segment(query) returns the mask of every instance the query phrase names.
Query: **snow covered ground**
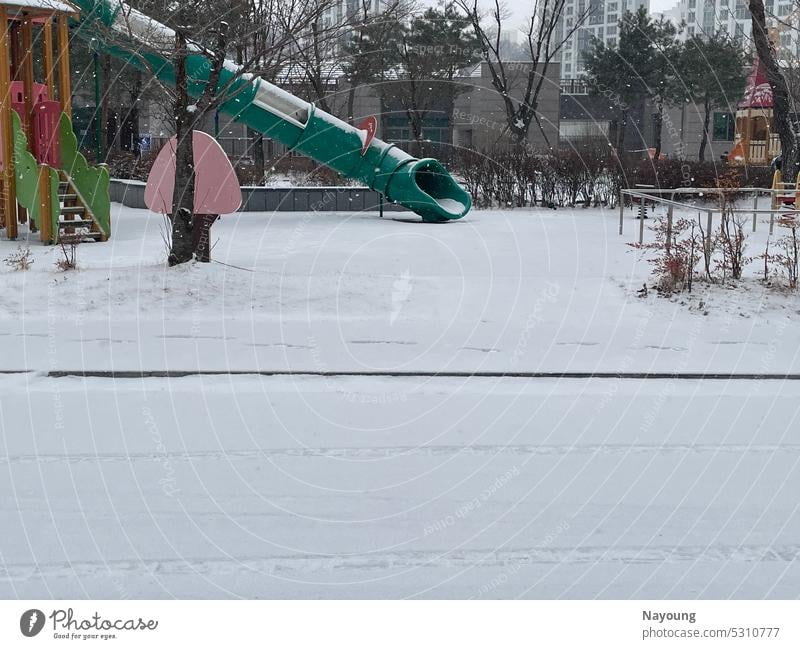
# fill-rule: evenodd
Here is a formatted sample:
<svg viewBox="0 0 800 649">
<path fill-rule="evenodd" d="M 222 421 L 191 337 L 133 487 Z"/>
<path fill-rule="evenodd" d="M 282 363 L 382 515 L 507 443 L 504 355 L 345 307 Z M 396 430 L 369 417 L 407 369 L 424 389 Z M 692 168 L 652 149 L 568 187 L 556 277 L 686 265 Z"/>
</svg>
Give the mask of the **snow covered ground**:
<svg viewBox="0 0 800 649">
<path fill-rule="evenodd" d="M 739 291 L 717 288 L 677 300 L 635 296 L 649 269 L 628 246 L 637 223 L 628 216 L 626 237 L 618 237 L 615 210 L 475 211 L 462 221 L 434 226 L 378 219 L 375 214 L 243 214 L 225 217 L 213 229 L 216 263 L 165 270 L 161 217 L 117 206 L 113 240 L 78 248 L 79 272 L 61 274 L 52 266 L 60 251 L 33 245 L 34 267 L 25 273 L 1 268 L 0 369 L 34 372 L 0 375 L 0 596 L 7 597 L 797 597 L 800 593 L 800 441 L 797 437 L 800 381 L 258 376 L 205 376 L 143 379 L 47 378 L 49 370 L 426 371 L 599 371 L 800 372 L 797 296 L 763 290 L 754 279 Z M 767 229 L 761 224 L 750 248 L 757 255 Z M 2 240 L 0 258 L 16 249 L 15 243 Z"/>
</svg>

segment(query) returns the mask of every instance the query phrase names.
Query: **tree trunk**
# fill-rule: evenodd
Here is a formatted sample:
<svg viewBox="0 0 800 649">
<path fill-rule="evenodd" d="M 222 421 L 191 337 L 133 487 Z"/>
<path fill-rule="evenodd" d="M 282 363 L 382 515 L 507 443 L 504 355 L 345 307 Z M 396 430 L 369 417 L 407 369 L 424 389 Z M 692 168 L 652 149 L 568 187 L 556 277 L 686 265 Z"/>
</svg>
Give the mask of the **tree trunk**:
<svg viewBox="0 0 800 649">
<path fill-rule="evenodd" d="M 624 154 L 625 134 L 627 129 L 628 115 L 627 107 L 620 110 L 620 116 L 618 122 L 616 138 L 616 145 L 617 155 L 621 158 Z"/>
<path fill-rule="evenodd" d="M 420 158 L 424 157 L 422 119 L 413 111 L 409 121 L 411 129 L 411 133 L 415 143 L 415 156 Z"/>
<path fill-rule="evenodd" d="M 708 131 L 710 122 L 711 108 L 707 97 L 704 102 L 704 118 L 698 157 L 699 162 L 704 162 L 705 158 L 705 151 L 708 140 Z"/>
<path fill-rule="evenodd" d="M 794 183 L 796 178 L 797 170 L 797 145 L 791 122 L 788 84 L 779 67 L 775 51 L 768 39 L 765 11 L 763 0 L 749 0 L 749 5 L 752 21 L 752 33 L 757 53 L 773 93 L 773 118 L 775 129 L 778 133 L 781 144 L 782 172 L 783 181 Z"/>
<path fill-rule="evenodd" d="M 356 88 L 354 83 L 355 82 L 351 81 L 350 86 L 348 90 L 347 101 L 347 115 L 346 115 L 348 123 L 354 124 L 354 108 Z"/>
<path fill-rule="evenodd" d="M 653 159 L 655 163 L 660 159 L 662 147 L 663 109 L 664 111 L 663 101 L 657 101 L 657 111 L 654 117 L 654 123 L 653 125 L 655 137 Z"/>
<path fill-rule="evenodd" d="M 186 63 L 188 53 L 186 39 L 181 30 L 176 30 L 175 70 L 176 74 L 176 100 L 175 104 L 176 122 L 176 137 L 177 141 L 175 177 L 172 212 L 172 240 L 168 263 L 172 266 L 190 261 L 193 257 L 192 221 L 194 205 L 194 191 L 195 177 L 193 161 L 193 133 L 195 118 L 188 110 L 189 102 Z"/>
<path fill-rule="evenodd" d="M 263 183 L 265 172 L 264 139 L 263 134 L 259 131 L 248 128 L 247 130 L 250 143 L 250 148 L 253 154 L 254 174 L 259 180 L 259 184 Z"/>
</svg>

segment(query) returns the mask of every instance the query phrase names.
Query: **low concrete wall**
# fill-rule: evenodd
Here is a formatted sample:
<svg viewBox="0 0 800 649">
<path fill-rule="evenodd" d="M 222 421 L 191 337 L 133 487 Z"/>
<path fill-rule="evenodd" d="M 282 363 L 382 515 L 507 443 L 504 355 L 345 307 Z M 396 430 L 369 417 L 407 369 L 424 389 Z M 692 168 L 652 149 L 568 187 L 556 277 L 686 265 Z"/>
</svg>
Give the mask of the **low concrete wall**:
<svg viewBox="0 0 800 649">
<path fill-rule="evenodd" d="M 305 187 L 283 188 L 261 187 L 242 187 L 242 204 L 240 211 L 270 212 L 275 211 L 375 211 L 379 209 L 380 193 L 363 187 Z M 111 200 L 133 208 L 146 209 L 144 198 L 145 183 L 131 180 L 110 179 L 110 194 Z M 386 202 L 383 208 L 388 211 L 404 211 L 405 208 Z"/>
</svg>

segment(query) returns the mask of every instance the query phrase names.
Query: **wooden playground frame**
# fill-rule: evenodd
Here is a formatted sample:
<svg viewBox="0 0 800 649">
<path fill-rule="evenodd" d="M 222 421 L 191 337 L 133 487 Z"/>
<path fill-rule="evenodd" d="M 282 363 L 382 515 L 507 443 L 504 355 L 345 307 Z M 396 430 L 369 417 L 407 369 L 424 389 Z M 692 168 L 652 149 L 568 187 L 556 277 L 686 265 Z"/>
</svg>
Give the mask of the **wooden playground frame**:
<svg viewBox="0 0 800 649">
<path fill-rule="evenodd" d="M 0 134 L 3 164 L 0 189 L 2 210 L 0 217 L 9 239 L 17 238 L 19 224 L 28 221 L 27 210 L 18 204 L 13 156 L 14 152 L 11 85 L 12 81 L 21 81 L 24 88 L 24 107 L 26 114 L 22 121 L 29 142 L 32 142 L 34 70 L 34 28 L 40 28 L 44 83 L 51 99 L 58 98 L 62 112 L 71 117 L 71 95 L 68 18 L 79 15 L 74 8 L 67 10 L 68 2 L 59 2 L 64 8 L 17 4 L 7 5 L 0 0 Z M 51 193 L 47 191 L 49 175 L 46 165 L 39 164 L 38 198 L 44 215 L 50 212 Z M 50 220 L 42 218 L 40 223 L 42 240 L 52 240 Z"/>
</svg>

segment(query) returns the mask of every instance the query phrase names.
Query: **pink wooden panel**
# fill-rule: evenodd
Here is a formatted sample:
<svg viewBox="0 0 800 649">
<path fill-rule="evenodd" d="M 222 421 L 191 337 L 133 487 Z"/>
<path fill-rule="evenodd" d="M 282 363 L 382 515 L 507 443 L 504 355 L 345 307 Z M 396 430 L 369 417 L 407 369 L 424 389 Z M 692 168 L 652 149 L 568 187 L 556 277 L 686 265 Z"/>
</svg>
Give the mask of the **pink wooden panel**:
<svg viewBox="0 0 800 649">
<path fill-rule="evenodd" d="M 195 189 L 194 210 L 195 214 L 227 214 L 237 211 L 241 204 L 241 194 L 238 179 L 228 157 L 213 137 L 201 131 L 193 131 L 193 140 L 195 175 Z M 172 137 L 164 146 L 159 153 L 150 171 L 145 190 L 145 203 L 151 211 L 164 214 L 172 213 L 174 186 L 176 137 Z"/>
<path fill-rule="evenodd" d="M 43 163 L 55 168 L 60 168 L 61 164 L 60 153 L 60 136 L 59 123 L 61 111 L 60 103 L 56 101 L 42 101 L 34 106 L 34 141 L 33 152 L 38 162 Z"/>
<path fill-rule="evenodd" d="M 12 109 L 16 111 L 19 116 L 24 128 L 27 117 L 25 113 L 24 92 L 24 85 L 22 81 L 12 81 L 10 85 L 10 92 L 12 103 Z M 32 102 L 34 105 L 43 101 L 47 102 L 48 96 L 46 84 L 33 83 L 33 98 Z M 3 168 L 2 149 L 0 145 L 0 172 Z"/>
</svg>

